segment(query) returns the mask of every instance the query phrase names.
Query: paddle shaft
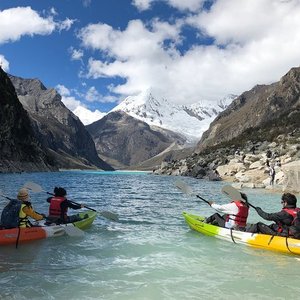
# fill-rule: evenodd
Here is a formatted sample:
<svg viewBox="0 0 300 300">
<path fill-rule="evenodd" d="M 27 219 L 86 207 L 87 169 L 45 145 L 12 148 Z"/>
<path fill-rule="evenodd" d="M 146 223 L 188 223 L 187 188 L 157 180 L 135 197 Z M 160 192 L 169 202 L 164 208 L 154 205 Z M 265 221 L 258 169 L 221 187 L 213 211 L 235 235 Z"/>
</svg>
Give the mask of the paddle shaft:
<svg viewBox="0 0 300 300">
<path fill-rule="evenodd" d="M 96 212 L 98 211 L 94 209 L 85 205 L 83 207 Z M 69 200 L 67 200 L 73 204 L 81 206 L 80 205 L 82 204 Z"/>
<path fill-rule="evenodd" d="M 206 203 L 210 205 L 210 202 L 198 195 L 195 196 L 200 199 Z"/>
</svg>

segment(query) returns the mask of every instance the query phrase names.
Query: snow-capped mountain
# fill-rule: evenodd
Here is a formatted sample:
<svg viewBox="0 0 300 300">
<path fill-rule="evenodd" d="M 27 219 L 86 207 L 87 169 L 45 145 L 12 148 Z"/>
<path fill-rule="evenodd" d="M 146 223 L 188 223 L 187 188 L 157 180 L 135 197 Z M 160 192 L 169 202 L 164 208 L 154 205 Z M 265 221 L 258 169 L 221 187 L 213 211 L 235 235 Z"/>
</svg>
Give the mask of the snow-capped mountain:
<svg viewBox="0 0 300 300">
<path fill-rule="evenodd" d="M 165 99 L 157 99 L 153 97 L 151 93 L 148 91 L 135 96 L 129 96 L 111 111 L 122 111 L 135 118 L 145 122 L 150 125 L 158 126 L 181 134 L 187 137 L 188 141 L 191 142 L 199 141 L 204 131 L 208 129 L 210 124 L 220 112 L 224 110 L 232 101 L 237 96 L 231 95 L 222 99 L 216 103 L 205 104 L 201 102 L 190 105 L 178 105 L 172 104 Z"/>
</svg>

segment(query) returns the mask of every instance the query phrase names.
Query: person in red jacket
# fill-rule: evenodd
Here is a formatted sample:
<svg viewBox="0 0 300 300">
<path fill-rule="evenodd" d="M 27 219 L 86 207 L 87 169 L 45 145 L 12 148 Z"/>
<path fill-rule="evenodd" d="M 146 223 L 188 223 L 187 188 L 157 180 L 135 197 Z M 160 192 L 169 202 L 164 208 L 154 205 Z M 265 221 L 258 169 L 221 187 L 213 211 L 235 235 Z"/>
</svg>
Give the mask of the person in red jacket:
<svg viewBox="0 0 300 300">
<path fill-rule="evenodd" d="M 70 201 L 66 198 L 67 193 L 65 189 L 61 187 L 55 187 L 54 190 L 54 194 L 53 196 L 48 198 L 46 201 L 50 203 L 49 210 L 49 216 L 47 217 L 48 223 L 49 223 L 53 222 L 58 224 L 61 223 L 69 223 L 78 221 L 83 219 L 78 214 L 69 216 L 68 215 L 67 213 L 69 208 L 76 210 L 84 207 L 84 205 L 82 204 L 75 204 L 74 202 Z"/>
<path fill-rule="evenodd" d="M 289 229 L 293 224 L 295 220 L 300 209 L 296 207 L 297 199 L 295 195 L 290 193 L 284 193 L 281 198 L 281 203 L 283 207 L 282 210 L 276 213 L 268 213 L 264 211 L 259 207 L 255 208 L 256 212 L 264 219 L 270 221 L 274 221 L 275 223 L 269 225 L 263 224 L 265 223 L 260 222 L 253 224 L 246 228 L 247 232 L 268 234 L 272 235 L 287 236 L 289 235 Z"/>
</svg>

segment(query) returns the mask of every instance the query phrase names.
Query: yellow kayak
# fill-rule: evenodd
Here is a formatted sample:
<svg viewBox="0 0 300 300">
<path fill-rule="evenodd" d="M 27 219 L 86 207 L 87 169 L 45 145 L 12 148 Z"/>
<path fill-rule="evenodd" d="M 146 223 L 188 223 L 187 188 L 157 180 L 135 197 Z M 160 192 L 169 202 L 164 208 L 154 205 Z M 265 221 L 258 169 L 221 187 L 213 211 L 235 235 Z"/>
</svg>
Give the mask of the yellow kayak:
<svg viewBox="0 0 300 300">
<path fill-rule="evenodd" d="M 235 243 L 240 244 L 245 244 L 251 247 L 259 248 L 267 250 L 287 253 L 291 254 L 300 255 L 300 240 L 298 239 L 289 238 L 277 236 L 274 236 L 263 234 L 246 232 L 228 229 L 209 224 L 202 222 L 204 221 L 204 217 L 191 214 L 183 211 L 183 215 L 186 221 L 190 228 L 203 234 L 225 240 Z"/>
</svg>

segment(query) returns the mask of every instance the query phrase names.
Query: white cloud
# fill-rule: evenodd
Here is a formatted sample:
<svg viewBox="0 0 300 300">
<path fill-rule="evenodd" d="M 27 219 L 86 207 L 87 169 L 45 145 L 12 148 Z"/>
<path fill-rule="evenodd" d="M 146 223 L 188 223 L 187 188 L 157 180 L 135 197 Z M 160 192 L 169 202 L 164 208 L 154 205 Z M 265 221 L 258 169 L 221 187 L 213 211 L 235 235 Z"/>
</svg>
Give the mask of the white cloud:
<svg viewBox="0 0 300 300">
<path fill-rule="evenodd" d="M 127 28 L 122 31 L 105 24 L 92 24 L 82 29 L 79 36 L 82 41 L 83 46 L 98 50 L 106 55 L 89 58 L 88 71 L 89 76 L 94 78 L 107 77 L 120 77 L 126 81 L 110 88 L 111 92 L 116 93 L 123 97 L 136 94 L 150 88 L 157 97 L 165 97 L 170 101 L 178 103 L 194 103 L 200 100 L 217 100 L 230 93 L 239 94 L 257 84 L 267 84 L 279 80 L 291 67 L 299 66 L 300 58 L 300 1 L 296 0 L 285 1 L 269 0 L 215 0 L 210 10 L 203 11 L 169 23 L 160 21 L 156 19 L 146 25 L 140 20 L 133 20 L 129 22 Z M 184 26 L 189 26 L 196 30 L 200 37 L 206 37 L 216 42 L 211 45 L 193 44 L 183 52 L 178 49 L 185 44 Z M 200 5 L 202 1 L 182 1 L 186 4 L 186 8 Z M 167 3 L 179 6 L 181 1 L 170 0 Z"/>
<path fill-rule="evenodd" d="M 204 0 L 167 0 L 167 2 L 169 5 L 182 11 L 187 10 L 195 12 L 196 11 L 202 8 L 202 6 L 204 2 Z"/>
<path fill-rule="evenodd" d="M 65 96 L 70 96 L 70 94 L 71 94 L 69 89 L 63 85 L 59 84 L 56 86 L 56 89 L 60 95 Z"/>
<path fill-rule="evenodd" d="M 76 20 L 67 18 L 63 21 L 60 21 L 62 22 L 56 24 L 57 27 L 59 31 L 66 30 L 68 31 Z"/>
<path fill-rule="evenodd" d="M 0 65 L 2 69 L 6 72 L 10 71 L 9 70 L 9 63 L 5 58 L 4 56 L 0 54 Z"/>
<path fill-rule="evenodd" d="M 58 92 L 62 97 L 62 101 L 68 109 L 74 113 L 81 121 L 84 125 L 87 125 L 92 123 L 100 119 L 107 114 L 103 113 L 98 110 L 92 111 L 85 107 L 85 106 L 81 101 L 77 99 L 73 96 L 71 96 L 71 92 L 68 88 L 63 85 L 60 84 L 55 87 Z M 87 93 L 87 95 L 90 95 L 91 99 L 87 99 L 87 100 L 92 101 L 96 101 L 99 94 L 94 87 L 91 87 Z"/>
<path fill-rule="evenodd" d="M 170 6 L 175 8 L 181 11 L 191 11 L 195 12 L 197 10 L 201 9 L 203 4 L 204 0 L 132 0 L 132 5 L 133 5 L 140 11 L 150 10 L 152 3 L 157 2 L 164 2 Z"/>
<path fill-rule="evenodd" d="M 97 101 L 101 102 L 101 96 L 102 98 L 101 94 L 97 91 L 95 87 L 91 87 L 87 92 L 86 96 L 86 100 L 90 102 L 94 102 Z"/>
<path fill-rule="evenodd" d="M 72 111 L 72 112 L 79 106 L 81 106 L 81 102 L 74 97 L 72 96 L 66 96 L 62 95 L 62 101 L 68 109 Z"/>
<path fill-rule="evenodd" d="M 84 0 L 82 1 L 83 3 L 84 8 L 85 7 L 89 7 L 90 6 L 92 1 L 90 0 Z"/>
<path fill-rule="evenodd" d="M 37 12 L 31 9 L 31 7 L 17 7 L 0 11 L 0 43 L 13 42 L 19 40 L 22 36 L 27 35 L 31 36 L 36 35 L 48 35 L 52 33 L 55 29 L 62 30 L 68 30 L 73 23 L 73 20 L 67 19 L 64 21 L 59 21 L 57 22 L 53 20 L 53 15 L 46 18 L 41 17 Z M 50 14 L 53 14 L 53 9 L 50 9 Z"/>
<path fill-rule="evenodd" d="M 132 5 L 136 6 L 136 8 L 140 11 L 148 10 L 151 6 L 151 3 L 155 1 L 153 0 L 132 0 Z"/>
<path fill-rule="evenodd" d="M 70 48 L 71 56 L 71 60 L 81 60 L 84 54 L 82 50 L 78 49 L 80 50 L 77 50 L 72 47 Z"/>
</svg>

